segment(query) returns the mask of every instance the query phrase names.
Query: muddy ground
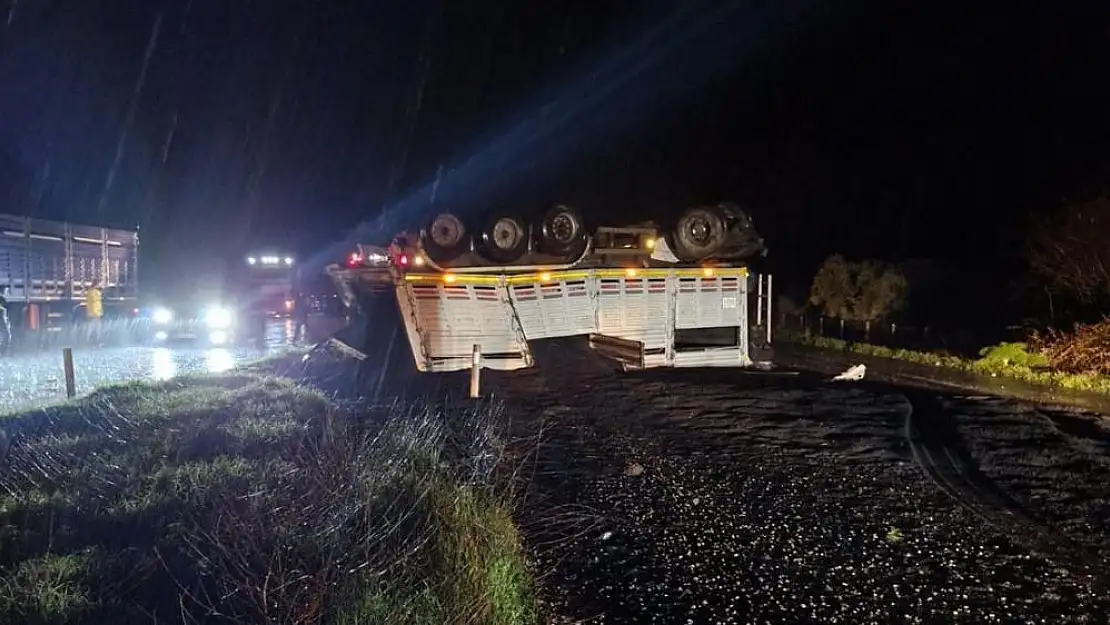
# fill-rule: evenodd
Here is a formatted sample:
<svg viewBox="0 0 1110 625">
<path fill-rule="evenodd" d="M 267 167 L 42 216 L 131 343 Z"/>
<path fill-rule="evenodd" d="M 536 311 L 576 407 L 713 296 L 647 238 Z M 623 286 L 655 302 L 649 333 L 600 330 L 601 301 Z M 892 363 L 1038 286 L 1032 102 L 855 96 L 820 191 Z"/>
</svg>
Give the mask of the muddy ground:
<svg viewBox="0 0 1110 625">
<path fill-rule="evenodd" d="M 573 341 L 543 346 L 535 369 L 509 373 L 483 372 L 483 389 L 505 404 L 511 417 L 528 493 L 518 514 L 535 554 L 552 622 L 639 623 L 1110 623 L 1106 563 L 1110 547 L 1110 421 L 1079 409 L 1046 408 L 1011 400 L 874 383 L 831 383 L 822 374 L 766 375 L 726 369 L 621 373 Z M 465 391 L 467 376 L 452 374 L 421 390 L 438 394 Z"/>
</svg>

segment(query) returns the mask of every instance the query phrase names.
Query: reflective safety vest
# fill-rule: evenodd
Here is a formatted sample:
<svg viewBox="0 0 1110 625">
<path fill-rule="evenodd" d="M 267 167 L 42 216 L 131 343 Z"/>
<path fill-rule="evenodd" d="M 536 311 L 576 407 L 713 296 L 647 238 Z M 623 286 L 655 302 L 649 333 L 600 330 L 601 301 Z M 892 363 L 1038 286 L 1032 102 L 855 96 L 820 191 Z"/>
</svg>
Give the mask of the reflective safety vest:
<svg viewBox="0 0 1110 625">
<path fill-rule="evenodd" d="M 85 299 L 86 309 L 86 313 L 89 318 L 101 318 L 103 315 L 102 292 L 97 288 L 91 288 L 87 290 Z"/>
</svg>

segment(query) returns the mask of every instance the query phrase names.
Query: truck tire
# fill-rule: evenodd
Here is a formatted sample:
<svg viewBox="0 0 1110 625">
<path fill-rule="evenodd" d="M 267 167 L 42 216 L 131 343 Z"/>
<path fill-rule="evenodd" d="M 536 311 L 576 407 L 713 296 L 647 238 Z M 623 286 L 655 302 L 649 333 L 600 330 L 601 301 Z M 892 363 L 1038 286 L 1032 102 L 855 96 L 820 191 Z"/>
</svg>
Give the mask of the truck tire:
<svg viewBox="0 0 1110 625">
<path fill-rule="evenodd" d="M 492 213 L 486 220 L 479 234 L 480 252 L 485 259 L 495 263 L 506 264 L 514 262 L 523 256 L 528 247 L 528 229 L 526 221 L 511 213 Z"/>
<path fill-rule="evenodd" d="M 464 221 L 457 216 L 450 213 L 440 213 L 433 217 L 427 224 L 422 235 L 422 245 L 430 260 L 437 263 L 451 261 L 470 249 L 469 232 Z"/>
<path fill-rule="evenodd" d="M 747 213 L 735 203 L 731 202 L 723 202 L 716 205 L 729 224 L 734 223 L 749 222 L 750 220 Z"/>
<path fill-rule="evenodd" d="M 761 254 L 766 255 L 767 251 L 763 239 L 755 228 L 753 220 L 748 212 L 735 203 L 726 202 L 717 205 L 725 217 L 726 233 L 726 242 L 723 249 L 719 253 L 718 258 L 738 261 L 745 260 Z"/>
<path fill-rule="evenodd" d="M 576 260 L 584 252 L 588 242 L 588 238 L 584 220 L 580 212 L 574 208 L 566 205 L 556 205 L 547 211 L 540 224 L 538 247 L 541 252 L 569 261 Z"/>
<path fill-rule="evenodd" d="M 727 240 L 726 218 L 723 210 L 716 206 L 700 206 L 686 209 L 678 219 L 669 238 L 668 243 L 676 257 L 683 262 L 698 262 L 711 257 L 723 247 Z"/>
</svg>

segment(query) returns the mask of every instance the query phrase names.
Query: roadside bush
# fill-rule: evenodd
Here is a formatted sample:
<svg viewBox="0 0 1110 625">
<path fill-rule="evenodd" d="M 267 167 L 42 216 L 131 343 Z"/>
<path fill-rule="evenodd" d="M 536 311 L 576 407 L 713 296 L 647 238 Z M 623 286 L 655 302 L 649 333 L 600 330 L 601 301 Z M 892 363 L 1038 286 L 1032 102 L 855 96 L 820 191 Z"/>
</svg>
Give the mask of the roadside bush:
<svg viewBox="0 0 1110 625">
<path fill-rule="evenodd" d="M 287 380 L 236 374 L 113 387 L 66 405 L 4 421 L 10 442 L 0 467 L 0 573 L 0 622 L 39 624 L 98 622 L 118 624 L 163 622 L 250 623 L 285 625 L 406 623 L 522 625 L 536 622 L 533 582 L 512 516 L 512 473 L 505 468 L 501 411 L 495 403 L 458 410 L 430 404 L 339 407 L 318 393 Z"/>
<path fill-rule="evenodd" d="M 1028 343 L 1018 342 L 1004 342 L 997 345 L 985 347 L 979 352 L 980 358 L 979 362 L 984 366 L 996 366 L 1001 367 L 1018 366 L 1032 369 L 1050 367 L 1049 359 L 1042 353 L 1035 350 L 1030 352 Z"/>
<path fill-rule="evenodd" d="M 1071 332 L 1063 332 L 1051 330 L 1045 333 L 1034 333 L 1031 342 L 1046 358 L 1049 364 L 1055 369 L 1075 373 L 1110 375 L 1110 318 L 1104 318 L 1101 322 L 1090 324 L 1076 324 Z"/>
</svg>

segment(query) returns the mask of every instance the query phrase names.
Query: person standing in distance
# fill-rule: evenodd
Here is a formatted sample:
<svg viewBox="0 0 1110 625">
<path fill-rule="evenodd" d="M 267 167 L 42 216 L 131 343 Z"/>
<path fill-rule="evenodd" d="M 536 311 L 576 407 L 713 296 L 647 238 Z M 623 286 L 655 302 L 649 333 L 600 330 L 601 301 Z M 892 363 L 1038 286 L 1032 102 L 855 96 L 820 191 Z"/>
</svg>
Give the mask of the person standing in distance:
<svg viewBox="0 0 1110 625">
<path fill-rule="evenodd" d="M 88 325 L 90 332 L 90 340 L 95 344 L 99 345 L 101 341 L 101 332 L 103 312 L 103 308 L 102 293 L 98 279 L 86 292 L 85 296 L 86 314 Z"/>
</svg>

